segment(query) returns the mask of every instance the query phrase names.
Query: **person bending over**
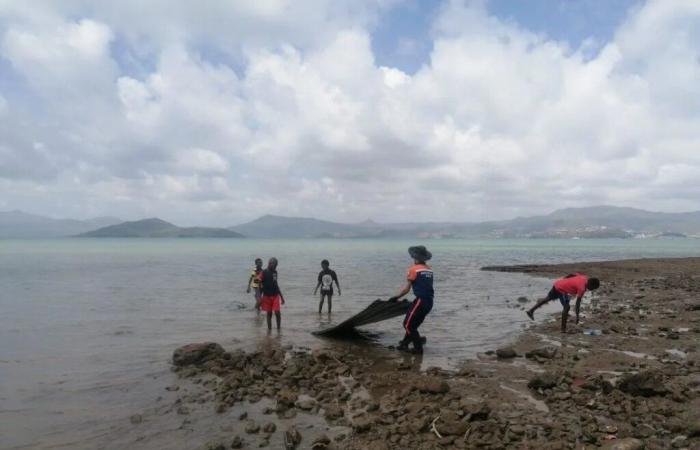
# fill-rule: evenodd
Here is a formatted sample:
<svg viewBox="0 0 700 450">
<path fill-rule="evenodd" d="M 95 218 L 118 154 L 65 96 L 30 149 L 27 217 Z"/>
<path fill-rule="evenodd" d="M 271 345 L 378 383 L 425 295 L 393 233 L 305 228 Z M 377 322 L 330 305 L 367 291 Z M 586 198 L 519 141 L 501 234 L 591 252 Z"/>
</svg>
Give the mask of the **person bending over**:
<svg viewBox="0 0 700 450">
<path fill-rule="evenodd" d="M 545 298 L 539 300 L 533 307 L 525 312 L 531 320 L 534 320 L 534 312 L 543 305 L 554 299 L 558 299 L 563 307 L 561 322 L 561 332 L 565 334 L 567 326 L 568 315 L 570 308 L 570 296 L 575 295 L 576 299 L 575 309 L 576 323 L 579 324 L 580 307 L 582 299 L 586 291 L 592 291 L 596 289 L 601 285 L 597 278 L 590 278 L 583 274 L 579 273 L 575 273 L 566 276 L 555 281 L 551 289 Z"/>
</svg>

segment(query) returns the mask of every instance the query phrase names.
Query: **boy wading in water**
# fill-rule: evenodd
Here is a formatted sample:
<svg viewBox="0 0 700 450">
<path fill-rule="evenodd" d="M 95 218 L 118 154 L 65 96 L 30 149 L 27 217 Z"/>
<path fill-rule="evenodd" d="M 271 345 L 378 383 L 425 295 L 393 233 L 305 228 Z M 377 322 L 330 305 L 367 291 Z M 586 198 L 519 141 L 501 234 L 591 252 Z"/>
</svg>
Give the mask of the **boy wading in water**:
<svg viewBox="0 0 700 450">
<path fill-rule="evenodd" d="M 586 290 L 592 291 L 598 288 L 601 282 L 596 278 L 589 278 L 585 275 L 580 273 L 575 273 L 566 276 L 555 281 L 553 286 L 545 298 L 541 299 L 530 309 L 525 312 L 530 319 L 534 320 L 534 311 L 551 300 L 558 299 L 561 303 L 563 308 L 561 322 L 561 332 L 565 334 L 567 325 L 568 315 L 570 308 L 570 296 L 575 295 L 576 297 L 575 312 L 577 325 L 579 323 L 580 305 Z"/>
<path fill-rule="evenodd" d="M 256 311 L 260 312 L 260 308 L 261 296 L 262 296 L 259 275 L 262 271 L 262 259 L 256 257 L 255 262 L 255 266 L 251 272 L 248 282 L 246 293 L 250 293 L 252 288 L 254 291 L 255 303 L 255 307 Z"/>
<path fill-rule="evenodd" d="M 277 279 L 278 275 L 276 269 L 279 261 L 274 257 L 269 260 L 267 268 L 258 275 L 261 285 L 262 294 L 261 301 L 261 310 L 266 312 L 268 330 L 272 329 L 271 319 L 273 311 L 276 319 L 277 330 L 280 330 L 281 320 L 281 304 L 286 303 L 278 285 Z"/>
<path fill-rule="evenodd" d="M 434 295 L 433 284 L 433 270 L 425 263 L 432 258 L 432 254 L 423 246 L 409 247 L 408 252 L 414 261 L 414 265 L 409 268 L 406 285 L 397 295 L 388 299 L 392 303 L 407 294 L 412 288 L 415 298 L 405 317 L 403 323 L 406 334 L 397 348 L 403 351 L 407 351 L 409 342 L 413 343 L 413 353 L 423 354 L 423 345 L 424 341 L 418 332 L 418 328 L 432 308 Z"/>
<path fill-rule="evenodd" d="M 329 268 L 329 261 L 324 259 L 321 263 L 322 270 L 318 273 L 318 282 L 314 291 L 315 296 L 319 288 L 321 288 L 321 294 L 319 306 L 319 313 L 321 315 L 325 297 L 327 297 L 328 303 L 328 314 L 331 314 L 332 305 L 333 287 L 332 283 L 335 282 L 338 289 L 339 296 L 341 295 L 341 291 L 336 272 Z"/>
</svg>

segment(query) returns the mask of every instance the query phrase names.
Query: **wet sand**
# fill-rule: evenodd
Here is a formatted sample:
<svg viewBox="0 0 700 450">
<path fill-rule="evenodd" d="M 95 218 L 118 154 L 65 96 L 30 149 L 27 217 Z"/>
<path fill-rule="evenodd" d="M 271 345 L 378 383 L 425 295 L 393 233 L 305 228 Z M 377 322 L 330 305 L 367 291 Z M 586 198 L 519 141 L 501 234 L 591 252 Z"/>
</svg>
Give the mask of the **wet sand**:
<svg viewBox="0 0 700 450">
<path fill-rule="evenodd" d="M 135 428 L 145 421 L 166 420 L 180 425 L 163 433 L 163 447 L 215 449 L 234 448 L 364 449 L 514 448 L 523 449 L 608 448 L 629 449 L 700 448 L 700 258 L 634 260 L 542 266 L 489 267 L 484 269 L 508 272 L 522 272 L 552 280 L 576 270 L 601 279 L 601 289 L 583 299 L 581 324 L 570 323 L 568 334 L 559 333 L 559 313 L 521 333 L 509 347 L 484 350 L 477 359 L 466 361 L 458 371 L 435 368 L 421 369 L 422 357 L 362 345 L 313 350 L 281 345 L 272 337 L 265 346 L 251 352 L 214 345 L 194 345 L 176 351 L 173 368 L 179 379 L 169 390 L 168 403 L 151 415 L 131 417 Z M 144 448 L 158 448 L 159 436 L 144 436 Z M 530 306 L 535 299 L 518 299 L 522 308 Z M 440 343 L 428 341 L 426 352 Z"/>
</svg>

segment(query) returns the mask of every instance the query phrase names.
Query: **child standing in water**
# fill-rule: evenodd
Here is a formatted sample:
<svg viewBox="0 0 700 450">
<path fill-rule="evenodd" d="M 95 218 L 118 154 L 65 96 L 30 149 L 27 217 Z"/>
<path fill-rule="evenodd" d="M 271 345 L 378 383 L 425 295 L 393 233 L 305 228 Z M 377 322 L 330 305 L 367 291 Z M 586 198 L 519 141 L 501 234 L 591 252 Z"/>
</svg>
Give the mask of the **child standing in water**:
<svg viewBox="0 0 700 450">
<path fill-rule="evenodd" d="M 262 296 L 261 299 L 261 310 L 266 312 L 268 330 L 272 329 L 271 319 L 274 311 L 277 328 L 279 331 L 281 324 L 281 306 L 285 301 L 278 284 L 277 279 L 278 277 L 276 269 L 278 264 L 278 259 L 272 256 L 269 261 L 266 269 L 259 274 L 259 279 L 261 283 Z"/>
<path fill-rule="evenodd" d="M 325 297 L 327 297 L 328 303 L 328 314 L 331 314 L 332 305 L 333 287 L 332 283 L 335 282 L 338 289 L 339 297 L 341 294 L 341 290 L 336 272 L 330 269 L 328 260 L 324 259 L 321 263 L 322 270 L 318 273 L 318 281 L 314 293 L 315 296 L 320 286 L 321 290 L 321 294 L 319 306 L 319 313 L 321 315 Z"/>
<path fill-rule="evenodd" d="M 585 275 L 580 273 L 575 273 L 566 276 L 555 281 L 553 286 L 545 298 L 541 299 L 530 309 L 525 312 L 531 320 L 534 320 L 534 311 L 551 300 L 558 299 L 562 305 L 563 308 L 561 320 L 561 332 L 565 334 L 567 326 L 568 315 L 570 308 L 570 295 L 576 295 L 575 313 L 576 317 L 576 324 L 579 324 L 579 315 L 581 302 L 586 290 L 592 291 L 598 288 L 601 282 L 596 278 L 589 278 Z"/>
<path fill-rule="evenodd" d="M 255 266 L 251 272 L 248 282 L 246 293 L 250 293 L 252 288 L 254 291 L 255 303 L 255 307 L 256 311 L 260 312 L 261 291 L 259 275 L 262 271 L 262 259 L 256 257 L 255 262 Z"/>
<path fill-rule="evenodd" d="M 413 345 L 412 353 L 423 354 L 423 339 L 418 332 L 418 328 L 422 323 L 427 315 L 432 310 L 434 293 L 433 286 L 433 270 L 425 263 L 432 258 L 432 254 L 423 246 L 413 246 L 408 249 L 408 253 L 414 259 L 414 265 L 409 268 L 407 278 L 407 283 L 401 291 L 395 296 L 390 298 L 388 301 L 395 302 L 406 294 L 412 289 L 415 296 L 410 308 L 405 317 L 403 324 L 405 331 L 405 335 L 403 339 L 399 344 L 398 349 L 404 351 L 408 351 L 408 345 L 411 341 Z"/>
</svg>

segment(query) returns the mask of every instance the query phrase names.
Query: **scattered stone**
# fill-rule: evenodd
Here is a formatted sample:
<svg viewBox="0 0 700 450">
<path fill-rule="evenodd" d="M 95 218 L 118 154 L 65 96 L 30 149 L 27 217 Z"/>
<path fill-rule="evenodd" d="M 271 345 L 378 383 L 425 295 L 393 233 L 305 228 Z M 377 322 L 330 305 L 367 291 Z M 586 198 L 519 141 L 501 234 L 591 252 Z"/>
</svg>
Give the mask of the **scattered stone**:
<svg viewBox="0 0 700 450">
<path fill-rule="evenodd" d="M 295 426 L 293 426 L 288 428 L 285 432 L 284 437 L 285 447 L 288 449 L 293 449 L 300 444 L 302 440 L 302 436 Z"/>
<path fill-rule="evenodd" d="M 638 439 L 634 438 L 624 438 L 605 444 L 602 448 L 605 450 L 639 450 L 643 449 L 644 445 L 642 441 Z"/>
<path fill-rule="evenodd" d="M 522 304 L 530 302 L 528 301 L 530 300 L 526 297 L 523 296 L 519 297 L 518 297 L 517 301 Z"/>
<path fill-rule="evenodd" d="M 365 414 L 361 414 L 361 415 L 354 417 L 351 422 L 352 427 L 354 431 L 358 433 L 362 433 L 367 431 L 373 426 L 373 422 L 369 416 Z"/>
<path fill-rule="evenodd" d="M 622 378 L 619 384 L 619 389 L 624 392 L 636 396 L 643 396 L 645 397 L 660 396 L 664 395 L 669 392 L 665 385 L 665 381 L 662 373 L 655 371 L 643 371 L 636 374 L 627 375 Z"/>
<path fill-rule="evenodd" d="M 449 386 L 446 381 L 437 378 L 424 376 L 415 380 L 413 386 L 421 392 L 425 393 L 436 394 L 441 394 L 449 392 Z"/>
<path fill-rule="evenodd" d="M 327 435 L 323 434 L 322 434 L 313 441 L 312 444 L 311 449 L 316 450 L 327 450 L 331 441 L 329 437 Z"/>
<path fill-rule="evenodd" d="M 196 343 L 183 346 L 176 349 L 173 354 L 173 364 L 180 367 L 188 365 L 200 364 L 220 356 L 224 353 L 224 349 L 219 344 L 211 342 L 204 343 Z"/>
<path fill-rule="evenodd" d="M 525 354 L 526 358 L 531 358 L 529 359 L 537 358 L 552 359 L 557 355 L 558 351 L 557 347 L 549 346 L 544 346 L 546 347 L 541 347 L 530 351 Z"/>
<path fill-rule="evenodd" d="M 263 426 L 263 432 L 268 433 L 274 433 L 276 430 L 276 424 L 271 422 L 267 423 Z"/>
<path fill-rule="evenodd" d="M 187 415 L 190 413 L 189 409 L 185 406 L 181 406 L 175 411 L 180 415 Z"/>
<path fill-rule="evenodd" d="M 242 438 L 238 435 L 235 435 L 233 439 L 232 440 L 230 447 L 233 449 L 239 449 L 243 447 L 244 442 Z"/>
<path fill-rule="evenodd" d="M 143 418 L 141 414 L 135 414 L 130 417 L 130 423 L 135 425 L 143 422 Z"/>
<path fill-rule="evenodd" d="M 498 358 L 504 359 L 508 359 L 517 357 L 518 355 L 516 351 L 511 347 L 503 347 L 505 348 L 500 348 L 496 350 L 496 354 Z"/>
<path fill-rule="evenodd" d="M 287 389 L 278 392 L 276 397 L 278 406 L 280 405 L 288 408 L 294 406 L 294 405 L 298 398 L 297 394 Z"/>
<path fill-rule="evenodd" d="M 491 408 L 488 403 L 482 400 L 478 400 L 470 399 L 465 397 L 460 399 L 459 406 L 461 410 L 465 413 L 465 415 L 470 421 L 485 420 L 488 418 L 491 412 Z"/>
<path fill-rule="evenodd" d="M 238 419 L 242 421 L 243 420 L 247 419 L 248 415 L 248 413 L 246 412 L 242 412 L 238 417 Z"/>
<path fill-rule="evenodd" d="M 333 420 L 338 419 L 344 416 L 344 410 L 340 406 L 331 404 L 324 407 L 325 412 L 324 415 L 327 420 Z"/>
<path fill-rule="evenodd" d="M 226 450 L 226 448 L 224 444 L 218 441 L 214 441 L 207 443 L 205 448 L 208 450 Z"/>
<path fill-rule="evenodd" d="M 690 421 L 687 428 L 688 437 L 700 437 L 700 417 L 698 417 L 693 420 Z"/>
<path fill-rule="evenodd" d="M 307 411 L 311 410 L 317 405 L 316 401 L 312 398 L 306 396 L 302 398 L 300 398 L 295 402 L 295 406 L 299 408 L 300 409 Z"/>
<path fill-rule="evenodd" d="M 256 421 L 250 420 L 246 424 L 245 428 L 245 432 L 249 434 L 255 434 L 259 432 L 260 430 L 260 425 L 255 422 Z"/>
<path fill-rule="evenodd" d="M 534 377 L 529 381 L 528 386 L 531 389 L 547 389 L 555 387 L 558 383 L 559 377 L 557 374 L 550 372 L 544 372 L 546 373 L 539 374 Z"/>
</svg>

